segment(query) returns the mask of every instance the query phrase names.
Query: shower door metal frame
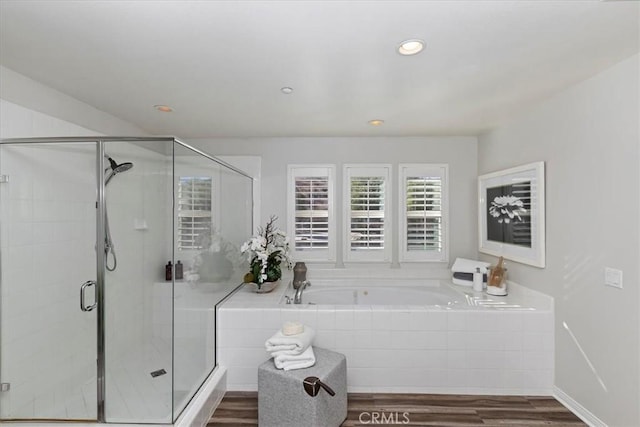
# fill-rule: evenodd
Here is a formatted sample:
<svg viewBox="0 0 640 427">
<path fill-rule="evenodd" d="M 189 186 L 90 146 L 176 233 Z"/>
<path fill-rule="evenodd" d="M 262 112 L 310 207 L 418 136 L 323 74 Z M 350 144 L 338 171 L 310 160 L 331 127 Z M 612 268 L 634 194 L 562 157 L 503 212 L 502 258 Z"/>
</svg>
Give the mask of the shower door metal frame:
<svg viewBox="0 0 640 427">
<path fill-rule="evenodd" d="M 97 314 L 96 323 L 97 349 L 97 364 L 96 368 L 97 382 L 97 422 L 106 423 L 106 411 L 105 407 L 106 385 L 105 381 L 106 373 L 105 332 L 105 291 L 104 293 L 106 263 L 105 248 L 105 225 L 106 219 L 105 190 L 106 186 L 103 172 L 105 167 L 105 154 L 104 139 L 97 140 L 96 159 L 97 208 L 96 217 L 96 292 Z"/>
</svg>

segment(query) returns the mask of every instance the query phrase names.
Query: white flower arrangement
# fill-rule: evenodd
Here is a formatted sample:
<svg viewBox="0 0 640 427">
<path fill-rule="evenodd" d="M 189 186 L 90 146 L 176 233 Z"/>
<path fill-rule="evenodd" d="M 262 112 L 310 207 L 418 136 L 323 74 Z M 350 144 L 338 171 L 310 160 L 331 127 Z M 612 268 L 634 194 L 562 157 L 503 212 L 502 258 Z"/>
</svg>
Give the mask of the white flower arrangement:
<svg viewBox="0 0 640 427">
<path fill-rule="evenodd" d="M 272 216 L 269 220 L 264 228 L 260 227 L 258 230 L 258 234 L 253 236 L 241 246 L 240 250 L 243 254 L 247 254 L 250 261 L 250 271 L 245 277 L 245 282 L 255 282 L 260 287 L 262 283 L 276 281 L 282 277 L 281 264 L 285 263 L 287 268 L 291 269 L 291 261 L 289 253 L 289 241 L 286 233 L 278 229 L 274 224 L 278 217 Z"/>
</svg>

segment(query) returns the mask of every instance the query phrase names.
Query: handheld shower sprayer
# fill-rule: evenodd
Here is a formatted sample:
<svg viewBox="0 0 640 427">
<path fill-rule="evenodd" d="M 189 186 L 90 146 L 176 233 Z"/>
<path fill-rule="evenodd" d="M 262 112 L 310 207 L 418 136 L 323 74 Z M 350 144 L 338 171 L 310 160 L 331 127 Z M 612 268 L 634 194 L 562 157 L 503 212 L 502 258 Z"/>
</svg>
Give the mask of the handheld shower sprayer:
<svg viewBox="0 0 640 427">
<path fill-rule="evenodd" d="M 105 173 L 110 172 L 105 182 L 105 187 L 115 175 L 129 170 L 133 167 L 133 163 L 129 162 L 125 162 L 118 164 L 114 159 L 109 156 L 105 154 L 105 156 L 109 162 L 110 166 L 105 169 Z"/>
<path fill-rule="evenodd" d="M 105 240 L 105 266 L 108 271 L 114 271 L 117 266 L 117 259 L 110 231 L 106 201 L 105 202 L 105 234 L 104 232 Z M 129 162 L 124 162 L 119 164 L 111 157 L 105 154 L 105 158 L 109 161 L 109 167 L 106 168 L 104 172 L 105 174 L 109 173 L 105 180 L 105 188 L 114 176 L 120 173 L 128 171 L 133 167 L 133 163 Z M 110 253 L 113 260 L 113 264 L 109 266 L 109 255 Z"/>
</svg>

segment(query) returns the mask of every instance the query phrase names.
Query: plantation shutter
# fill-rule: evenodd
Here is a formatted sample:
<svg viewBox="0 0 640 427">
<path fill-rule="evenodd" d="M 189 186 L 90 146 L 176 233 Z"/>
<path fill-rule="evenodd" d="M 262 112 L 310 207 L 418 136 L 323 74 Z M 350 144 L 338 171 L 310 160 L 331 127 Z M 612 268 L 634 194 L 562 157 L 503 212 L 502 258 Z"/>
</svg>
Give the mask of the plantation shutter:
<svg viewBox="0 0 640 427">
<path fill-rule="evenodd" d="M 404 262 L 447 261 L 448 257 L 447 217 L 447 187 L 448 166 L 433 164 L 399 164 L 400 196 L 399 217 L 401 235 L 399 261 Z"/>
<path fill-rule="evenodd" d="M 212 177 L 180 177 L 178 187 L 178 222 L 177 226 L 178 230 L 178 250 L 196 250 L 203 249 L 210 244 L 212 229 Z"/>
<path fill-rule="evenodd" d="M 295 250 L 327 249 L 329 245 L 329 176 L 306 176 L 304 177 L 295 177 Z"/>
<path fill-rule="evenodd" d="M 304 164 L 296 165 L 292 164 L 288 166 L 287 191 L 287 233 L 293 241 L 291 245 L 293 258 L 301 260 L 325 262 L 336 261 L 336 236 L 334 212 L 335 165 L 325 164 Z"/>
<path fill-rule="evenodd" d="M 408 176 L 405 181 L 406 201 L 405 209 L 406 219 L 406 251 L 441 251 L 443 243 L 442 222 L 442 179 L 438 176 Z"/>
<path fill-rule="evenodd" d="M 385 178 L 376 176 L 358 176 L 350 178 L 350 196 L 351 204 L 350 208 L 351 212 L 350 219 L 350 249 L 353 251 L 364 250 L 383 250 L 385 246 Z"/>
</svg>

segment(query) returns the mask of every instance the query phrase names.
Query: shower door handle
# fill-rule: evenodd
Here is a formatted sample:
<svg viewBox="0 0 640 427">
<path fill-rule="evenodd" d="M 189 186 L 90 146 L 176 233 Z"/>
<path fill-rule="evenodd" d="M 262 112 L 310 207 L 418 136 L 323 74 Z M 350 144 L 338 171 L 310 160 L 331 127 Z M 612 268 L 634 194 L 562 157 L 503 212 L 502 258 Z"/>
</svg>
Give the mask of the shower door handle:
<svg viewBox="0 0 640 427">
<path fill-rule="evenodd" d="M 91 305 L 85 305 L 85 292 L 88 287 L 97 285 L 95 281 L 87 281 L 81 286 L 80 293 L 80 307 L 82 311 L 87 312 L 91 311 L 96 308 L 97 304 L 97 303 L 94 298 L 94 303 Z"/>
</svg>

